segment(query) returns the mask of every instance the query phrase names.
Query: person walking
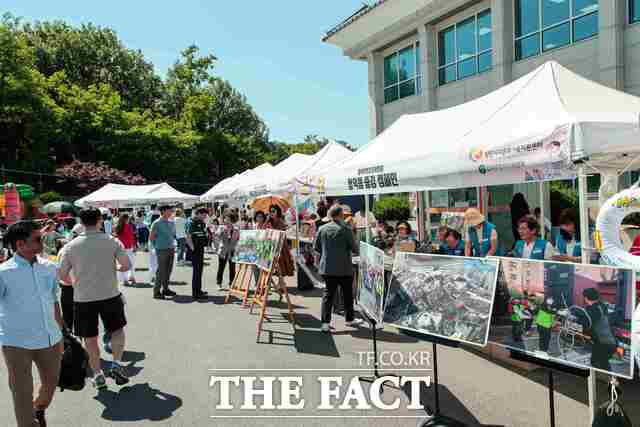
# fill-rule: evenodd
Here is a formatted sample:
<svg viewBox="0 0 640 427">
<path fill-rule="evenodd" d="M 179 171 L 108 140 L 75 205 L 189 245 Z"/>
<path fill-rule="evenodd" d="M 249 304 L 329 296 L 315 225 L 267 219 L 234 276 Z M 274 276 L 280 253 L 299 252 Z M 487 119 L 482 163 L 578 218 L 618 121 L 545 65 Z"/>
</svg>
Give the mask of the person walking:
<svg viewBox="0 0 640 427">
<path fill-rule="evenodd" d="M 601 299 L 600 292 L 594 288 L 587 288 L 582 291 L 587 313 L 591 319 L 591 336 L 593 341 L 591 359 L 590 361 L 593 368 L 601 369 L 607 371 L 611 371 L 610 357 L 615 353 L 617 346 L 617 341 L 612 331 L 608 316 L 608 308 Z"/>
<path fill-rule="evenodd" d="M 223 277 L 226 264 L 229 263 L 229 286 L 233 283 L 235 276 L 235 264 L 232 260 L 237 243 L 239 239 L 239 232 L 234 224 L 237 222 L 238 218 L 236 214 L 232 212 L 224 214 L 223 225 L 217 227 L 216 234 L 219 244 L 217 279 L 217 283 L 218 289 L 223 289 Z"/>
<path fill-rule="evenodd" d="M 122 244 L 117 239 L 100 231 L 102 219 L 100 211 L 94 208 L 89 208 L 82 211 L 80 215 L 81 220 L 86 229 L 85 233 L 77 237 L 67 244 L 62 253 L 59 270 L 59 277 L 66 284 L 74 287 L 74 334 L 82 338 L 89 357 L 89 363 L 93 373 L 92 381 L 95 388 L 99 390 L 107 387 L 105 375 L 115 380 L 117 385 L 124 385 L 130 381 L 121 363 L 125 345 L 125 333 L 124 328 L 127 324 L 123 297 L 119 289 L 116 275 L 116 265 L 119 264 L 117 271 L 123 272 L 130 269 L 130 260 Z M 108 369 L 104 374 L 101 368 L 98 335 L 99 317 L 110 340 L 112 353 L 112 360 Z M 73 272 L 73 280 L 69 276 Z"/>
<path fill-rule="evenodd" d="M 15 416 L 18 427 L 46 426 L 45 412 L 53 400 L 60 373 L 61 356 L 63 351 L 62 334 L 63 324 L 59 301 L 59 293 L 55 265 L 39 256 L 43 249 L 39 227 L 33 221 L 20 221 L 8 227 L 5 238 L 15 252 L 13 257 L 0 265 L 0 344 L 7 369 Z M 35 364 L 40 378 L 40 386 L 34 399 L 34 387 L 32 373 L 32 365 Z M 5 413 L 4 422 L 8 423 L 8 417 Z"/>
<path fill-rule="evenodd" d="M 134 272 L 135 270 L 135 254 L 136 240 L 134 226 L 129 221 L 129 215 L 125 213 L 121 215 L 115 228 L 114 235 L 123 246 L 130 261 L 130 269 L 125 272 L 118 272 L 118 282 L 125 286 L 136 283 Z"/>
<path fill-rule="evenodd" d="M 192 264 L 193 268 L 192 275 L 192 297 L 195 299 L 207 299 L 208 293 L 202 290 L 202 277 L 204 266 L 204 251 L 208 242 L 207 227 L 206 223 L 207 211 L 205 208 L 199 208 L 196 212 L 196 216 L 187 223 L 186 236 L 186 243 L 190 248 L 192 252 Z"/>
<path fill-rule="evenodd" d="M 176 265 L 185 265 L 186 243 L 187 239 L 186 230 L 187 220 L 182 209 L 177 209 L 174 221 L 175 223 L 176 233 L 177 249 L 178 251 L 177 256 Z"/>
<path fill-rule="evenodd" d="M 143 250 L 147 252 L 148 250 L 148 246 L 149 230 L 147 225 L 144 219 L 144 211 L 139 211 L 136 216 L 135 222 L 139 247 Z"/>
<path fill-rule="evenodd" d="M 171 220 L 173 215 L 173 207 L 167 205 L 160 207 L 161 216 L 151 225 L 150 240 L 153 244 L 157 257 L 158 265 L 154 287 L 154 298 L 159 299 L 163 299 L 168 296 L 176 296 L 175 292 L 169 289 L 169 284 L 174 262 L 175 250 L 175 242 L 176 234 L 175 223 Z"/>
<path fill-rule="evenodd" d="M 330 222 L 320 228 L 314 242 L 314 250 L 320 254 L 319 272 L 325 280 L 325 288 L 322 303 L 322 332 L 329 333 L 331 320 L 334 297 L 338 287 L 342 289 L 345 311 L 345 319 L 348 326 L 357 327 L 362 322 L 354 320 L 354 300 L 352 288 L 353 278 L 353 265 L 350 256 L 359 249 L 355 244 L 352 228 L 344 222 L 344 214 L 341 205 L 334 205 L 329 210 Z"/>
</svg>

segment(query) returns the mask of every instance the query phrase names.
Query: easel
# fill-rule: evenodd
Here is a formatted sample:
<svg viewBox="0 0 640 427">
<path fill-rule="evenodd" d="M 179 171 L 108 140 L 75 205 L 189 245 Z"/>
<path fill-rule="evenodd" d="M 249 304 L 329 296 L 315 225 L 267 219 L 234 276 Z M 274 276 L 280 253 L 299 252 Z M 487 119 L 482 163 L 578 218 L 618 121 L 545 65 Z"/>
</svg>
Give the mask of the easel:
<svg viewBox="0 0 640 427">
<path fill-rule="evenodd" d="M 253 265 L 247 264 L 239 264 L 239 270 L 236 275 L 233 282 L 230 287 L 224 302 L 226 304 L 229 302 L 232 296 L 242 298 L 242 307 L 248 307 L 248 301 L 251 284 L 251 280 L 253 275 Z"/>
<path fill-rule="evenodd" d="M 549 395 L 549 405 L 550 427 L 556 427 L 555 418 L 554 384 L 553 371 L 557 371 L 566 373 L 583 378 L 588 378 L 590 374 L 589 370 L 577 368 L 560 364 L 552 361 L 547 361 L 527 354 L 521 351 L 510 349 L 510 357 L 515 360 L 521 361 L 537 365 L 546 368 L 548 373 L 548 383 L 547 383 Z"/>
<path fill-rule="evenodd" d="M 370 377 L 363 376 L 359 377 L 360 381 L 371 383 L 384 376 L 392 376 L 399 377 L 395 375 L 381 375 L 378 370 L 379 366 L 377 346 L 377 322 L 369 316 L 363 311 L 361 313 L 365 318 L 368 322 L 370 326 L 372 334 L 373 347 L 374 363 L 374 375 Z M 381 385 L 388 387 L 398 389 L 400 388 L 390 385 L 385 382 Z"/>
<path fill-rule="evenodd" d="M 466 424 L 454 419 L 441 414 L 440 409 L 438 368 L 437 357 L 437 346 L 438 344 L 453 348 L 459 348 L 460 344 L 459 342 L 436 336 L 424 334 L 419 332 L 404 330 L 406 334 L 432 343 L 433 375 L 434 393 L 435 409 L 432 415 L 421 424 L 420 427 L 428 427 L 432 426 L 445 427 L 466 427 Z"/>
<path fill-rule="evenodd" d="M 268 303 L 268 298 L 271 291 L 274 267 L 271 268 L 273 269 L 269 270 L 260 269 L 260 274 L 253 297 L 250 312 L 252 315 L 254 306 L 257 305 L 261 307 L 258 323 L 257 342 L 259 342 L 263 323 L 266 317 L 266 310 Z M 281 295 L 284 295 L 288 306 L 289 321 L 294 324 L 294 314 L 293 309 L 286 286 L 280 286 L 276 284 L 275 287 Z M 279 255 L 274 258 L 272 265 L 277 265 Z"/>
</svg>

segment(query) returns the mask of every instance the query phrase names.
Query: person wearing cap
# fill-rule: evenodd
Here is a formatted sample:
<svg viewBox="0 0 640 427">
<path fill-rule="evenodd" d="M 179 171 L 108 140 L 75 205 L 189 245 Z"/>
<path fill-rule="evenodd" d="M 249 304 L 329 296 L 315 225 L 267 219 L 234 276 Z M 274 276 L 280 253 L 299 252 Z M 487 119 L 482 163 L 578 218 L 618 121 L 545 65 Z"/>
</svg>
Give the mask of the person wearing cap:
<svg viewBox="0 0 640 427">
<path fill-rule="evenodd" d="M 464 215 L 466 231 L 465 240 L 465 256 L 483 257 L 496 255 L 498 248 L 498 236 L 495 225 L 485 220 L 484 216 L 477 208 L 468 208 Z"/>
<path fill-rule="evenodd" d="M 611 371 L 610 359 L 616 350 L 617 346 L 617 342 L 612 332 L 607 313 L 608 309 L 601 299 L 599 291 L 594 288 L 585 288 L 582 293 L 584 298 L 587 313 L 591 319 L 591 337 L 593 341 L 591 359 L 590 361 L 593 368 L 601 369 L 607 371 Z"/>
<path fill-rule="evenodd" d="M 354 320 L 354 303 L 352 286 L 353 280 L 353 266 L 351 258 L 352 253 L 357 253 L 358 249 L 355 243 L 351 227 L 345 223 L 343 208 L 338 204 L 329 209 L 330 222 L 322 226 L 316 236 L 313 247 L 320 256 L 319 271 L 325 282 L 325 287 L 322 304 L 322 332 L 328 333 L 330 328 L 334 297 L 339 286 L 342 290 L 344 299 L 345 317 L 348 326 L 357 327 L 361 322 Z"/>
<path fill-rule="evenodd" d="M 540 230 L 540 226 L 536 218 L 532 215 L 526 215 L 518 222 L 518 229 L 521 240 L 517 241 L 514 247 L 514 257 L 520 258 L 540 260 L 552 260 L 555 254 L 555 251 L 552 245 L 546 240 L 538 238 Z"/>
</svg>

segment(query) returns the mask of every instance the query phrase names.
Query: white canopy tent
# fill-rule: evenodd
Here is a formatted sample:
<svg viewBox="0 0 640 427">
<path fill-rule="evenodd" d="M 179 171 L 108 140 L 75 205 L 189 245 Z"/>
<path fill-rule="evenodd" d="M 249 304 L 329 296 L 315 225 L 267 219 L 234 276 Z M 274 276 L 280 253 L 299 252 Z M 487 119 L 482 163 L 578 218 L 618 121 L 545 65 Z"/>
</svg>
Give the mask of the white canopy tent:
<svg viewBox="0 0 640 427">
<path fill-rule="evenodd" d="M 270 163 L 264 163 L 255 168 L 247 170 L 241 173 L 225 179 L 221 181 L 200 197 L 201 201 L 205 202 L 209 202 L 221 200 L 226 200 L 231 198 L 233 193 L 245 183 L 246 183 L 255 176 L 260 175 L 260 176 L 270 173 L 268 172 L 274 168 Z"/>
<path fill-rule="evenodd" d="M 443 110 L 404 116 L 343 163 L 325 173 L 326 195 L 339 195 L 406 192 L 540 181 L 576 177 L 573 161 L 586 160 L 594 166 L 611 166 L 613 158 L 619 159 L 629 153 L 640 151 L 640 98 L 618 91 L 588 80 L 553 62 L 547 62 L 529 74 L 487 95 L 464 104 Z"/>
<path fill-rule="evenodd" d="M 142 185 L 107 184 L 98 190 L 76 201 L 75 205 L 79 207 L 87 207 L 92 206 L 97 207 L 120 208 L 124 208 L 137 206 L 154 203 L 180 203 L 191 204 L 200 201 L 198 196 L 183 193 L 175 189 L 165 182 L 160 184 Z"/>
<path fill-rule="evenodd" d="M 355 153 L 348 149 L 338 142 L 332 141 L 321 150 L 313 156 L 313 160 L 309 166 L 303 171 L 292 177 L 292 179 L 285 183 L 280 183 L 279 187 L 275 191 L 287 190 L 288 191 L 295 191 L 301 193 L 306 193 L 313 192 L 316 187 L 319 188 L 322 181 L 319 179 L 330 169 L 354 156 Z"/>
<path fill-rule="evenodd" d="M 255 175 L 244 180 L 234 193 L 234 196 L 240 198 L 247 198 L 274 192 L 273 190 L 277 189 L 279 184 L 289 182 L 302 171 L 303 171 L 313 163 L 315 157 L 308 155 L 295 153 L 290 156 L 273 167 L 267 174 L 261 175 Z"/>
</svg>

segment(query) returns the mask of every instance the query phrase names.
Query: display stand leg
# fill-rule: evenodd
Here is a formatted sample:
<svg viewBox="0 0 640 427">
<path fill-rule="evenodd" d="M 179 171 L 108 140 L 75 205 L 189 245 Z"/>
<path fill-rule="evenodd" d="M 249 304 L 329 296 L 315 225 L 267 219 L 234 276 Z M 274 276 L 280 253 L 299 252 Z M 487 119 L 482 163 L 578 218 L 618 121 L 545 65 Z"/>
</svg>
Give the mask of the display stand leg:
<svg viewBox="0 0 640 427">
<path fill-rule="evenodd" d="M 554 390 L 554 382 L 553 371 L 549 369 L 548 372 L 548 382 L 549 398 L 550 420 L 550 426 L 555 427 L 555 413 Z"/>
<path fill-rule="evenodd" d="M 374 375 L 369 377 L 365 376 L 358 377 L 360 381 L 371 383 L 382 377 L 387 377 L 391 376 L 400 378 L 401 377 L 391 374 L 380 375 L 379 370 L 379 366 L 377 346 L 377 342 L 376 321 L 365 316 L 370 325 L 372 333 L 373 348 L 374 362 Z M 383 387 L 388 387 L 400 390 L 402 388 L 398 387 L 394 386 L 396 385 L 386 383 L 382 383 Z M 380 390 L 383 391 L 383 389 Z"/>
</svg>

